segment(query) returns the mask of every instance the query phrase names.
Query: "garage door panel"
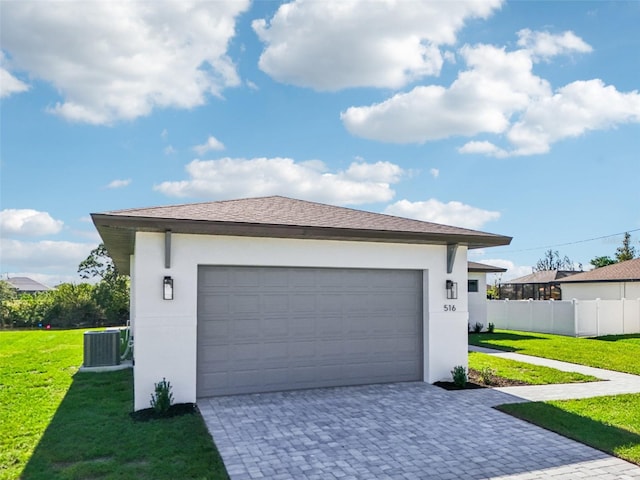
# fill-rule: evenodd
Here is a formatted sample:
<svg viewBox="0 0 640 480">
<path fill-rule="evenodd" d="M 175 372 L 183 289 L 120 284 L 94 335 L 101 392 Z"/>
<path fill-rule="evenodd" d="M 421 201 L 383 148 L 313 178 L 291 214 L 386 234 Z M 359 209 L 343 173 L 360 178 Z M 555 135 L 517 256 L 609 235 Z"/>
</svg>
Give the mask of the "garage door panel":
<svg viewBox="0 0 640 480">
<path fill-rule="evenodd" d="M 418 271 L 250 267 L 200 267 L 198 297 L 198 349 L 197 396 L 204 396 L 273 391 L 328 386 L 350 385 L 422 379 L 422 273 Z"/>
<path fill-rule="evenodd" d="M 307 293 L 292 293 L 290 299 L 291 313 L 312 313 L 316 311 L 316 295 Z"/>
<path fill-rule="evenodd" d="M 288 337 L 289 329 L 289 322 L 287 317 L 275 316 L 265 317 L 262 321 L 261 337 L 268 340 L 283 338 Z"/>
<path fill-rule="evenodd" d="M 304 337 L 315 338 L 316 334 L 316 326 L 318 317 L 314 315 L 312 316 L 306 316 L 304 317 L 296 315 L 290 319 L 289 325 L 291 337 L 293 338 L 300 337 Z"/>
<path fill-rule="evenodd" d="M 336 293 L 332 293 L 328 294 L 317 294 L 317 311 L 321 313 L 341 312 L 342 308 L 342 294 Z"/>
<path fill-rule="evenodd" d="M 198 333 L 200 342 L 204 344 L 227 344 L 228 337 L 230 336 L 232 324 L 226 321 L 222 321 L 216 318 L 208 317 L 199 317 L 199 331 Z"/>
<path fill-rule="evenodd" d="M 227 295 L 208 294 L 202 298 L 202 300 L 199 305 L 199 314 L 204 315 L 227 314 L 230 312 L 229 301 L 229 296 Z"/>
<path fill-rule="evenodd" d="M 241 295 L 235 294 L 237 295 L 230 295 L 229 297 L 230 313 L 249 313 L 256 314 L 260 313 L 260 304 L 261 296 L 256 294 L 252 295 L 243 294 Z"/>
<path fill-rule="evenodd" d="M 290 309 L 289 304 L 289 300 L 290 296 L 286 294 L 267 293 L 267 294 L 262 295 L 262 311 L 264 314 L 275 313 L 287 313 Z"/>
<path fill-rule="evenodd" d="M 231 284 L 235 287 L 259 287 L 260 281 L 261 270 L 257 268 L 244 267 L 243 269 L 233 268 L 231 271 Z"/>
</svg>

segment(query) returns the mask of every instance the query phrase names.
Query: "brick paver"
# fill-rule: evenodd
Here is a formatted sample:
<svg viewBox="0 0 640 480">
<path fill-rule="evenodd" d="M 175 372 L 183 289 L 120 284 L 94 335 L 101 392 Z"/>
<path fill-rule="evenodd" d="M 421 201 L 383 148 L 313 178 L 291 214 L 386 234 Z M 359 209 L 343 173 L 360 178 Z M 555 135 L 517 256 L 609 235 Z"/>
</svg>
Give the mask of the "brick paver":
<svg viewBox="0 0 640 480">
<path fill-rule="evenodd" d="M 281 480 L 414 480 L 495 479 L 526 480 L 549 479 L 640 479 L 639 467 L 497 411 L 491 406 L 523 400 L 506 393 L 490 389 L 455 391 L 446 391 L 429 384 L 416 382 L 354 387 L 333 388 L 200 399 L 198 404 L 227 468 L 232 480 L 266 479 Z"/>
</svg>

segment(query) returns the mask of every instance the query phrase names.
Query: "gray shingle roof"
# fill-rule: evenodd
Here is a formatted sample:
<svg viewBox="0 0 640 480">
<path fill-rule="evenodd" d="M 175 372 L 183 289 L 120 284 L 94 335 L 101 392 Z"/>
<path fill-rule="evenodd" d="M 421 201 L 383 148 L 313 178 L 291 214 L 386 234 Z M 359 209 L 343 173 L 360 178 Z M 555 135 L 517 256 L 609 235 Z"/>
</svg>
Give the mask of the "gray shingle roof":
<svg viewBox="0 0 640 480">
<path fill-rule="evenodd" d="M 562 280 L 562 283 L 585 282 L 597 282 L 620 281 L 640 281 L 640 258 L 636 258 L 628 261 L 622 262 L 599 268 L 586 272 L 579 273 Z"/>
<path fill-rule="evenodd" d="M 51 290 L 51 288 L 28 277 L 11 277 L 6 280 L 9 284 L 13 286 L 19 293 L 28 292 L 41 292 Z"/>
<path fill-rule="evenodd" d="M 127 273 L 129 268 L 129 255 L 133 253 L 135 231 L 187 233 L 215 235 L 232 235 L 266 237 L 364 241 L 406 243 L 421 243 L 440 244 L 455 243 L 464 244 L 471 248 L 478 248 L 510 244 L 511 237 L 377 213 L 276 196 L 121 210 L 92 214 L 92 219 L 116 265 L 122 273 Z"/>
<path fill-rule="evenodd" d="M 521 284 L 536 283 L 543 284 L 552 282 L 556 282 L 565 277 L 575 274 L 576 272 L 571 271 L 553 270 L 546 271 L 542 271 L 534 272 L 531 274 L 504 282 L 506 284 Z"/>
<path fill-rule="evenodd" d="M 122 210 L 106 212 L 110 215 L 129 217 L 137 217 L 214 222 L 226 222 L 269 225 L 301 226 L 403 232 L 455 234 L 477 234 L 482 232 L 461 228 L 388 215 L 300 200 L 279 196 L 244 199 Z M 483 233 L 488 236 L 494 236 L 493 234 Z"/>
<path fill-rule="evenodd" d="M 478 272 L 497 273 L 506 272 L 507 270 L 506 268 L 498 267 L 490 265 L 472 261 L 468 261 L 468 272 Z"/>
</svg>

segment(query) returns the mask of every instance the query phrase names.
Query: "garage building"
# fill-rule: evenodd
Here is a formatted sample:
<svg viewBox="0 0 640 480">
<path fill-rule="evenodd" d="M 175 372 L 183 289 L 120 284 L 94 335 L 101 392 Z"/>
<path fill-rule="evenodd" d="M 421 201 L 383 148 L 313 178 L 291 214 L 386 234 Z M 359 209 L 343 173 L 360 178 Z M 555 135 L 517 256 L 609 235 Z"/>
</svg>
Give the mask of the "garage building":
<svg viewBox="0 0 640 480">
<path fill-rule="evenodd" d="M 124 210 L 92 214 L 93 220 L 120 273 L 131 274 L 131 319 L 134 342 L 134 393 L 136 410 L 147 408 L 154 384 L 164 377 L 172 383 L 175 402 L 194 402 L 201 397 L 323 387 L 406 381 L 432 382 L 449 378 L 453 365 L 467 365 L 467 250 L 509 244 L 511 237 L 276 196 Z"/>
</svg>

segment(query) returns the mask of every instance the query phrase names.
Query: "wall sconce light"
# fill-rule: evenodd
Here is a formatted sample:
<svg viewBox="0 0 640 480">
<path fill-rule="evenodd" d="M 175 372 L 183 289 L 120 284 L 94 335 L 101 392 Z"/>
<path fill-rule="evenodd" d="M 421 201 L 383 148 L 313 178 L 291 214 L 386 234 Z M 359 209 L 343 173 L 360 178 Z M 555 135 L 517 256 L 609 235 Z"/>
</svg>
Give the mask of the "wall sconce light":
<svg viewBox="0 0 640 480">
<path fill-rule="evenodd" d="M 453 282 L 452 280 L 446 280 L 447 299 L 457 299 L 458 297 L 458 287 L 457 282 Z"/>
<path fill-rule="evenodd" d="M 173 279 L 169 276 L 165 276 L 163 280 L 163 299 L 166 300 L 173 300 Z"/>
</svg>

